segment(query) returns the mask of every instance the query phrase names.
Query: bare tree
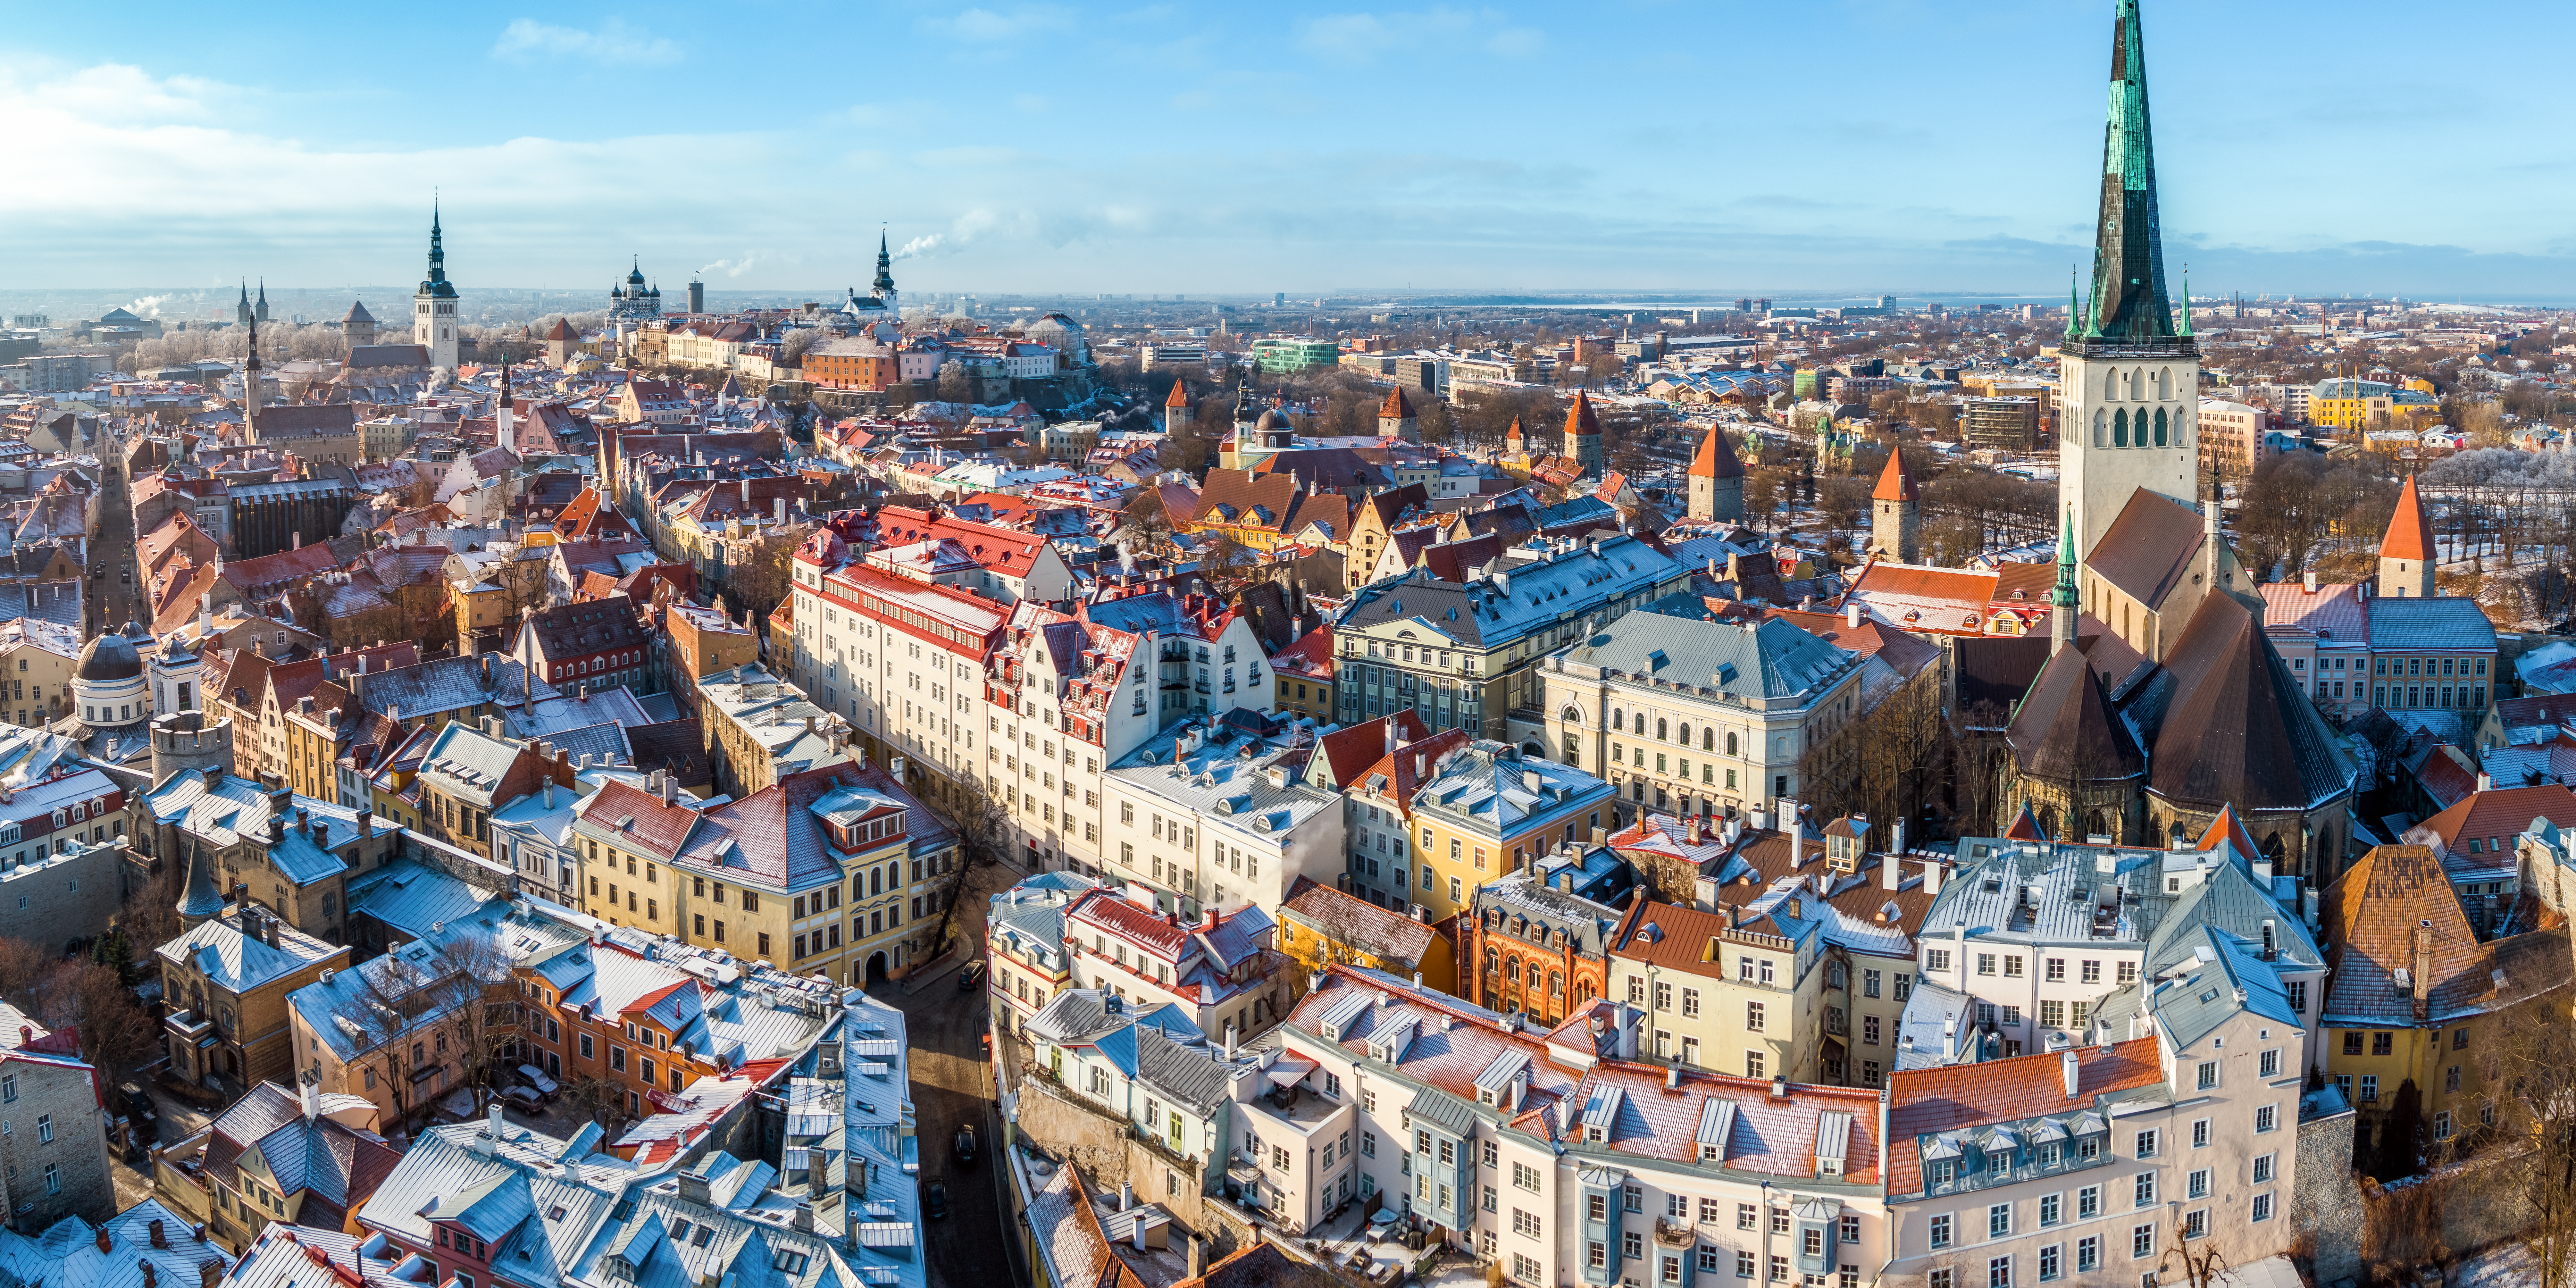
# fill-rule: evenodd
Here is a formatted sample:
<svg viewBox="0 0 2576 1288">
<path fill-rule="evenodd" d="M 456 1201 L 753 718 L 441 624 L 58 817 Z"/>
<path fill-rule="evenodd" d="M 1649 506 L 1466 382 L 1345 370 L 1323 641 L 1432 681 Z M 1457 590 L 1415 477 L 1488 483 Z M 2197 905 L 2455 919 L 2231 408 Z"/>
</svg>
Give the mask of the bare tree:
<svg viewBox="0 0 2576 1288">
<path fill-rule="evenodd" d="M 455 1066 L 471 1091 L 479 1112 L 495 1092 L 495 1073 L 507 1063 L 507 1053 L 516 1049 L 523 1017 L 512 977 L 510 956 L 494 936 L 466 934 L 448 940 L 438 955 L 452 971 L 448 985 L 455 999 L 442 1021 L 455 1040 Z"/>
<path fill-rule="evenodd" d="M 398 1119 L 407 1120 L 422 1108 L 412 1074 L 446 1063 L 451 1036 L 443 1026 L 449 1010 L 458 1005 L 465 990 L 458 985 L 456 970 L 439 950 L 425 943 L 415 941 L 356 968 L 357 982 L 333 1013 L 333 1021 L 359 1054 L 353 1064 L 373 1066 L 388 1088 Z"/>
<path fill-rule="evenodd" d="M 2535 1288 L 2567 1288 L 2576 1283 L 2576 1028 L 2563 1006 L 2537 1004 L 2521 1008 L 2514 1020 L 2484 1045 L 2481 1071 L 2488 1086 L 2497 1090 L 2494 1123 L 2475 1127 L 2468 1138 L 2487 1165 L 2468 1174 L 2472 1197 L 2480 1201 L 2515 1206 L 2528 1212 L 2530 1220 L 2520 1236 Z"/>
</svg>

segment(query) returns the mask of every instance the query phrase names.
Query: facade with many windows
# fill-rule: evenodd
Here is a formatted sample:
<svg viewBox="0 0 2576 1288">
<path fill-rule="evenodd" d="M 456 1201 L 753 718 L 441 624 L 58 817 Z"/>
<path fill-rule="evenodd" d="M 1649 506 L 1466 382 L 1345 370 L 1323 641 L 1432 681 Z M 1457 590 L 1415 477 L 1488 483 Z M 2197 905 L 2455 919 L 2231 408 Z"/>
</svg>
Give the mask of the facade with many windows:
<svg viewBox="0 0 2576 1288">
<path fill-rule="evenodd" d="M 1881 1195 L 1880 1105 L 1876 1093 L 1657 1067 L 1637 1059 L 1638 1010 L 1595 998 L 1550 1032 L 1515 1014 L 1498 1015 L 1386 975 L 1337 965 L 1321 975 L 1282 1031 L 1269 1080 L 1295 1089 L 1294 1098 L 1259 1096 L 1233 1106 L 1234 1147 L 1253 1175 L 1249 1202 L 1292 1232 L 1310 1229 L 1347 1199 L 1411 1213 L 1438 1243 L 1479 1256 L 1519 1285 L 1674 1285 L 1707 1288 L 1734 1282 L 1821 1284 L 1849 1288 L 1876 1282 L 1888 1233 Z"/>
</svg>

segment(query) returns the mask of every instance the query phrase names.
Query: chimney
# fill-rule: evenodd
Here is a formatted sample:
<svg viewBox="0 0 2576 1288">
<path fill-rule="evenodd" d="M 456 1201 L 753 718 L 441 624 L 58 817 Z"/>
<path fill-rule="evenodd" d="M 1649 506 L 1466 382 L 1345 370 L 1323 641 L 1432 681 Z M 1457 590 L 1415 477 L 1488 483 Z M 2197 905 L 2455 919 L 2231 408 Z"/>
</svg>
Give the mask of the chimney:
<svg viewBox="0 0 2576 1288">
<path fill-rule="evenodd" d="M 307 1070 L 297 1079 L 303 1117 L 309 1122 L 319 1117 L 318 1088 L 318 1074 L 312 1070 Z"/>
<path fill-rule="evenodd" d="M 1123 1213 L 1128 1211 L 1133 1207 L 1134 1199 L 1132 1184 L 1122 1182 L 1118 1204 L 1117 1211 Z"/>
<path fill-rule="evenodd" d="M 272 914 L 264 919 L 264 942 L 271 948 L 280 947 L 280 933 L 281 919 Z"/>
<path fill-rule="evenodd" d="M 1196 1235 L 1187 1236 L 1187 1279 L 1196 1280 L 1203 1277 L 1203 1263 L 1202 1244 Z"/>
<path fill-rule="evenodd" d="M 2432 952 L 2432 931 L 2430 920 L 2420 920 L 2414 932 L 2411 987 L 2415 1014 L 2419 1019 L 2424 1016 L 2429 998 L 2429 969 Z"/>
<path fill-rule="evenodd" d="M 111 1251 L 111 1233 L 106 1227 L 102 1227 L 97 1230 L 95 1238 L 96 1247 L 103 1253 Z"/>
<path fill-rule="evenodd" d="M 1224 1036 L 1224 1051 L 1227 1059 L 1232 1060 L 1236 1055 L 1237 1029 L 1234 1021 L 1228 1020 L 1225 1025 Z"/>
<path fill-rule="evenodd" d="M 1844 610 L 1845 624 L 1847 629 L 1857 630 L 1862 624 L 1864 615 L 1863 605 L 1856 601 L 1847 601 Z"/>
<path fill-rule="evenodd" d="M 2067 1099 L 2075 1099 L 2079 1093 L 2080 1069 L 2078 1055 L 2074 1049 L 2070 1048 L 2061 1052 L 2061 1070 L 2064 1092 Z"/>
<path fill-rule="evenodd" d="M 502 1102 L 496 1097 L 488 1107 L 486 1125 L 483 1133 L 497 1143 L 502 1139 L 506 1128 L 504 1120 Z"/>
<path fill-rule="evenodd" d="M 1901 887 L 1902 877 L 1900 851 L 1892 850 L 1881 857 L 1881 884 L 1883 889 L 1893 892 Z"/>
<path fill-rule="evenodd" d="M 201 1267 L 201 1277 L 200 1288 L 216 1288 L 221 1283 L 225 1273 L 225 1265 L 220 1259 L 209 1259 Z M 199 1241 L 203 1241 L 203 1227 L 199 1225 Z"/>
<path fill-rule="evenodd" d="M 1937 859 L 1927 860 L 1924 866 L 1923 892 L 1928 896 L 1938 894 L 1942 884 L 1946 869 L 1944 862 Z"/>
<path fill-rule="evenodd" d="M 2261 923 L 2261 959 L 2268 962 L 2276 959 L 2277 949 L 2274 920 L 2266 917 Z"/>
<path fill-rule="evenodd" d="M 2303 582 L 2305 594 L 2316 594 L 2319 588 L 2318 573 L 2312 569 L 2305 572 Z"/>
<path fill-rule="evenodd" d="M 166 1249 L 170 1247 L 163 1219 L 155 1218 L 149 1224 L 150 1246 Z"/>
<path fill-rule="evenodd" d="M 138 1262 L 142 1277 L 143 1288 L 157 1288 L 157 1276 L 155 1264 L 148 1259 L 143 1259 Z"/>
<path fill-rule="evenodd" d="M 2476 790 L 2482 793 L 2493 789 L 2493 781 L 2490 773 L 2482 771 L 2476 776 Z"/>
</svg>

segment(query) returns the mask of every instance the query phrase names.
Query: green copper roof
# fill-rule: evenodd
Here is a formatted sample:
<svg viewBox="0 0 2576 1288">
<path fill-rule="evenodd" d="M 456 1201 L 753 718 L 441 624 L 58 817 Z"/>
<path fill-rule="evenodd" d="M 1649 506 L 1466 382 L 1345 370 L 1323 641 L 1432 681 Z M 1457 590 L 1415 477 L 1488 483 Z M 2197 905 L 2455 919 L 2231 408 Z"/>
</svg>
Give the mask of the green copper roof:
<svg viewBox="0 0 2576 1288">
<path fill-rule="evenodd" d="M 2058 560 L 2058 580 L 2050 601 L 2055 607 L 2075 608 L 2079 601 L 2075 575 L 2076 561 L 2072 512 L 2070 507 L 2062 521 Z"/>
<path fill-rule="evenodd" d="M 2091 313 L 2085 335 L 2116 341 L 2170 341 L 2176 337 L 2163 272 L 2139 0 L 2117 0 Z"/>
</svg>

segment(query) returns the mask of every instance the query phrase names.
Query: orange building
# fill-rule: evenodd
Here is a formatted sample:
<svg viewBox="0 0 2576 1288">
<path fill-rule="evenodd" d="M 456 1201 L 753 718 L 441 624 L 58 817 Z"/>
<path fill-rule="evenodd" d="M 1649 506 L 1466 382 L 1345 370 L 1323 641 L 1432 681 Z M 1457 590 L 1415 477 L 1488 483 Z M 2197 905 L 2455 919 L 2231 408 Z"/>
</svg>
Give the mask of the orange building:
<svg viewBox="0 0 2576 1288">
<path fill-rule="evenodd" d="M 860 337 L 834 340 L 816 344 L 802 358 L 803 378 L 809 382 L 841 388 L 876 391 L 884 389 L 899 381 L 899 362 L 896 350 L 873 339 Z"/>
</svg>

